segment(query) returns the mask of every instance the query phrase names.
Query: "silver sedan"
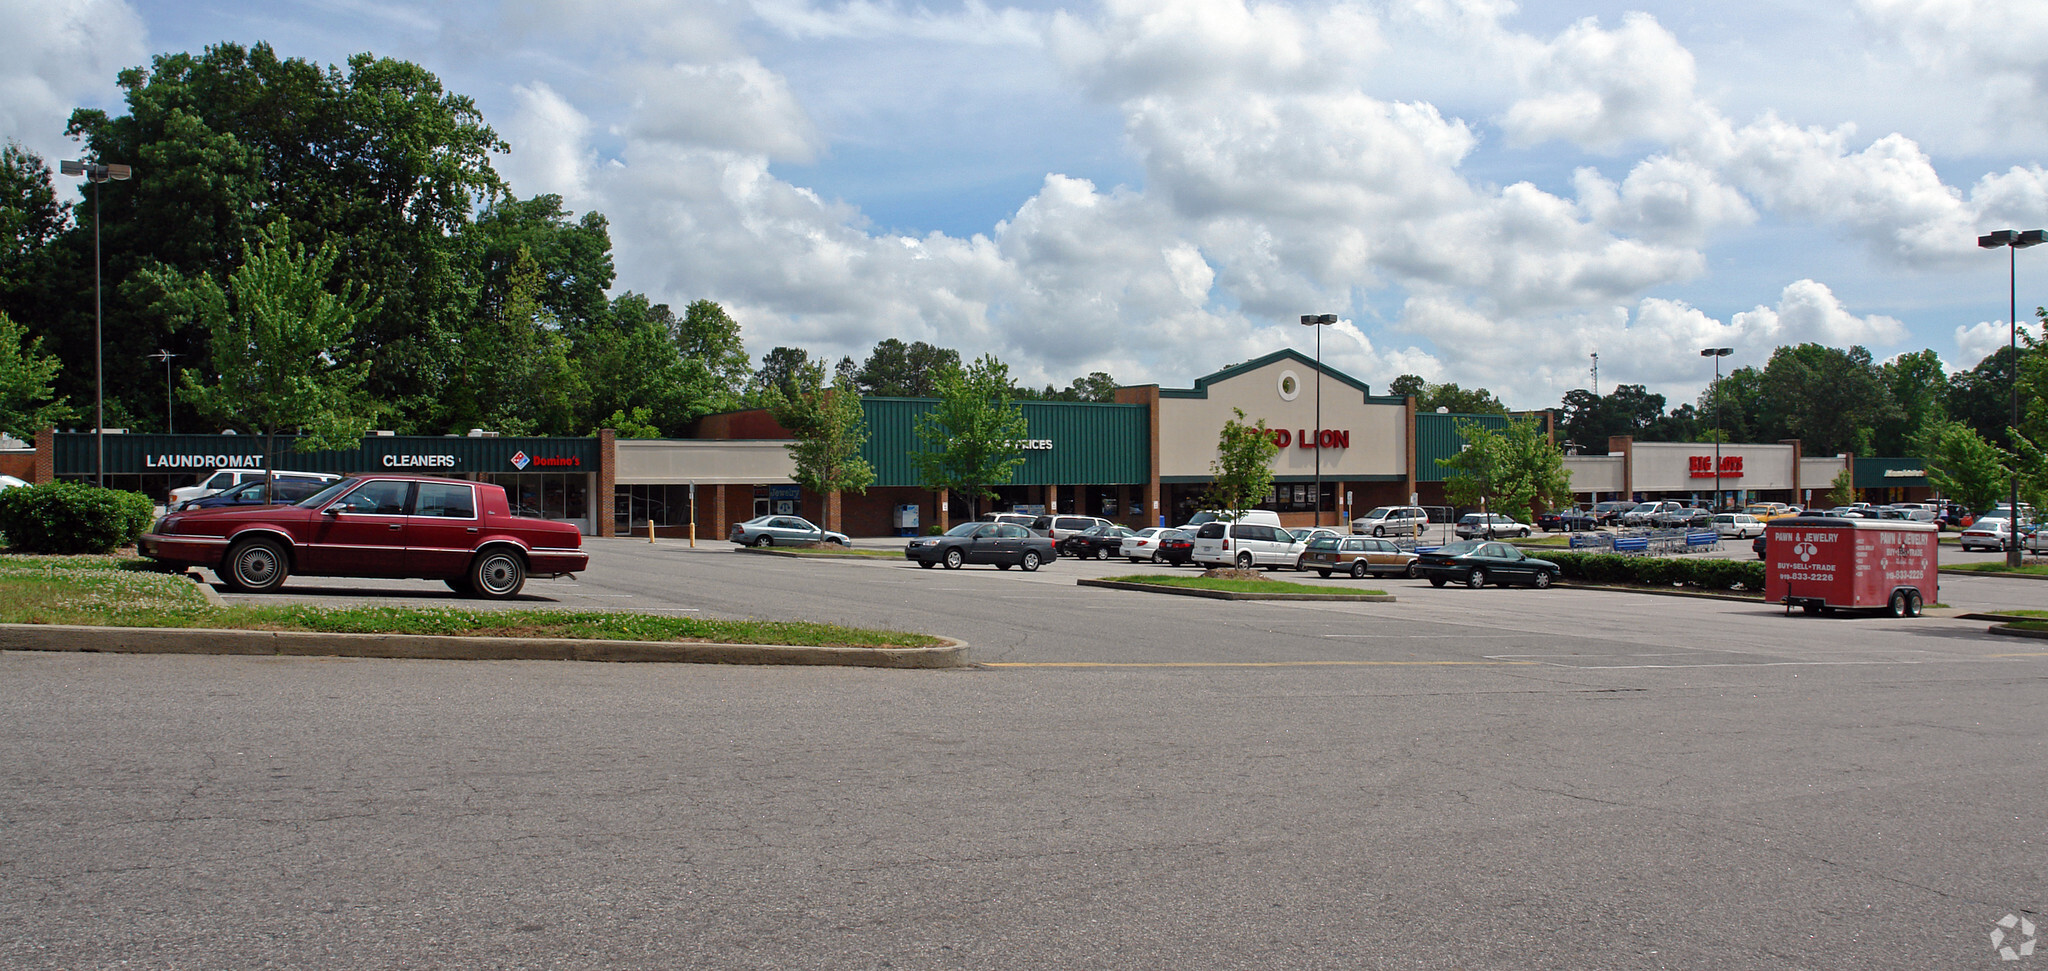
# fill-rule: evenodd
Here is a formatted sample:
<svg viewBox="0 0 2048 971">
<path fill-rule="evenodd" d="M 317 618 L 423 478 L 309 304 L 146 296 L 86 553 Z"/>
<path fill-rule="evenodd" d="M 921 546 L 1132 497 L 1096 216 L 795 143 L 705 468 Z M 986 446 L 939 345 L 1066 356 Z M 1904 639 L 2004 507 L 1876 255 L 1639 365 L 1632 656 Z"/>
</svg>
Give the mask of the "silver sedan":
<svg viewBox="0 0 2048 971">
<path fill-rule="evenodd" d="M 829 543 L 850 547 L 850 539 L 846 534 L 824 530 L 801 517 L 786 515 L 768 515 L 733 524 L 728 537 L 730 541 L 747 546 L 765 546 Z"/>
</svg>

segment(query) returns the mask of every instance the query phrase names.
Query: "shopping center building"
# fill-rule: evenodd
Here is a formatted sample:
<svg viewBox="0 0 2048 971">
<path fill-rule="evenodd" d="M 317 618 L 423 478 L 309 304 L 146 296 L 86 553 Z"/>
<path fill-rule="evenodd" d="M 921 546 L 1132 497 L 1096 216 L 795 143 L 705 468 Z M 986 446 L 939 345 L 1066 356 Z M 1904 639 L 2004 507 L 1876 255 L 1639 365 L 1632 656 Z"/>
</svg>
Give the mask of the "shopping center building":
<svg viewBox="0 0 2048 971">
<path fill-rule="evenodd" d="M 887 536 L 953 522 L 994 509 L 1093 514 L 1133 526 L 1175 524 L 1202 508 L 1222 427 L 1241 410 L 1248 422 L 1264 421 L 1281 447 L 1273 460 L 1274 488 L 1263 505 L 1291 526 L 1341 523 L 1377 505 L 1444 505 L 1444 460 L 1460 450 L 1459 422 L 1505 425 L 1504 417 L 1417 413 L 1411 398 L 1374 395 L 1365 383 L 1288 348 L 1208 375 L 1184 389 L 1145 385 L 1120 388 L 1111 403 L 1024 401 L 1023 461 L 992 502 L 969 503 L 923 486 L 910 456 L 923 448 L 917 420 L 938 404 L 932 399 L 869 398 L 862 401 L 869 436 L 862 453 L 877 475 L 865 493 L 838 496 L 840 529 L 854 536 Z M 500 482 L 523 513 L 574 522 L 588 535 L 644 534 L 722 540 L 730 523 L 775 511 L 824 521 L 829 498 L 803 490 L 791 479 L 790 435 L 764 410 L 706 416 L 685 439 L 535 438 L 370 435 L 354 450 L 297 452 L 281 437 L 274 462 L 277 468 L 336 473 L 406 472 Z M 1617 437 L 1604 456 L 1566 455 L 1578 498 L 1714 499 L 1717 486 L 1729 502 L 1773 500 L 1811 505 L 1846 467 L 1865 498 L 1883 502 L 1925 498 L 1930 490 L 1916 460 L 1803 455 L 1799 443 L 1721 444 L 1636 442 Z M 92 480 L 101 469 L 108 484 L 157 497 L 221 468 L 261 468 L 262 442 L 249 435 L 165 435 L 45 431 L 31 454 L 0 454 L 0 470 L 37 482 L 58 478 Z"/>
</svg>

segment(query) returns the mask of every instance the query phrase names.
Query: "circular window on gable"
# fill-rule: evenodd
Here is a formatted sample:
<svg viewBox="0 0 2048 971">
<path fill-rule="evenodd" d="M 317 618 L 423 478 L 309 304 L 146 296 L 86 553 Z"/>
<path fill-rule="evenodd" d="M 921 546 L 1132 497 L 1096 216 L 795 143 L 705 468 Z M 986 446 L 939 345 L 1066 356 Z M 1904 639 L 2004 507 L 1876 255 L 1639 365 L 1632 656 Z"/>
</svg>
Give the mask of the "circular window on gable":
<svg viewBox="0 0 2048 971">
<path fill-rule="evenodd" d="M 1301 384 L 1299 377 L 1292 369 L 1281 371 L 1278 381 L 1278 393 L 1283 400 L 1292 401 L 1296 399 L 1300 392 Z"/>
</svg>

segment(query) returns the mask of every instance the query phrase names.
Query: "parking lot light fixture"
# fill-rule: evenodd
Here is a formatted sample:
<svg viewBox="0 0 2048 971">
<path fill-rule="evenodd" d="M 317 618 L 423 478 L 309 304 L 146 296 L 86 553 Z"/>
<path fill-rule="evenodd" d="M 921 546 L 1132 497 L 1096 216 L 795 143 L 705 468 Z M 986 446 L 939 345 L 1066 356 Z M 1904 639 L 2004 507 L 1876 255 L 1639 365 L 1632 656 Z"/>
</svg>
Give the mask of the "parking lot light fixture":
<svg viewBox="0 0 2048 971">
<path fill-rule="evenodd" d="M 2048 231 L 2034 230 L 2019 231 L 2007 229 L 1997 231 L 1977 238 L 1980 248 L 2007 248 L 2009 256 L 2009 345 L 2013 371 L 2010 381 L 2011 435 L 2017 437 L 2020 419 L 2018 385 L 2020 371 L 2016 343 L 2017 328 L 2016 309 L 2016 249 L 2037 245 L 2048 240 Z M 2008 469 L 2009 487 L 2009 526 L 2011 538 L 2006 550 L 2008 567 L 2017 571 L 2022 561 L 2019 543 L 2019 509 L 2016 468 Z"/>
<path fill-rule="evenodd" d="M 1710 391 L 1713 401 L 1712 411 L 1714 416 L 1715 438 L 1715 458 L 1714 462 L 1715 494 L 1712 509 L 1718 512 L 1722 505 L 1721 450 L 1721 430 L 1718 420 L 1718 385 L 1721 378 L 1721 359 L 1731 354 L 1733 349 L 1728 347 L 1715 347 L 1700 350 L 1701 356 L 1714 358 L 1715 367 L 1714 385 Z"/>
<path fill-rule="evenodd" d="M 1322 484 L 1321 467 L 1322 443 L 1323 439 L 1320 416 L 1320 393 L 1321 373 L 1320 350 L 1322 327 L 1337 323 L 1338 317 L 1334 314 L 1302 315 L 1299 320 L 1302 325 L 1314 327 L 1316 335 L 1316 352 L 1315 427 L 1311 433 L 1314 437 L 1315 486 L 1314 503 L 1314 526 L 1321 527 Z"/>
<path fill-rule="evenodd" d="M 91 185 L 90 191 L 94 219 L 95 339 L 95 484 L 104 488 L 104 430 L 103 321 L 100 238 L 100 207 L 97 184 L 111 180 L 129 180 L 133 174 L 132 166 L 122 164 L 89 163 L 82 160 L 60 160 L 60 172 L 65 175 L 86 177 Z"/>
</svg>

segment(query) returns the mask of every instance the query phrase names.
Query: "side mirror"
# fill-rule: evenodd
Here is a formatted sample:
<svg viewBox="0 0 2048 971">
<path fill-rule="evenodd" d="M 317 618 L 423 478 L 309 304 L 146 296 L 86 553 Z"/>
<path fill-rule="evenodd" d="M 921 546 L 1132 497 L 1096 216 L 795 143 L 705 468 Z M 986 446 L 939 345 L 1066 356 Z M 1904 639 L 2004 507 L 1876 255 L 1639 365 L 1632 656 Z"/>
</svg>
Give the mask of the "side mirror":
<svg viewBox="0 0 2048 971">
<path fill-rule="evenodd" d="M 332 517 L 337 517 L 344 511 L 344 507 L 340 504 L 336 503 L 322 509 L 323 514 Z"/>
</svg>

